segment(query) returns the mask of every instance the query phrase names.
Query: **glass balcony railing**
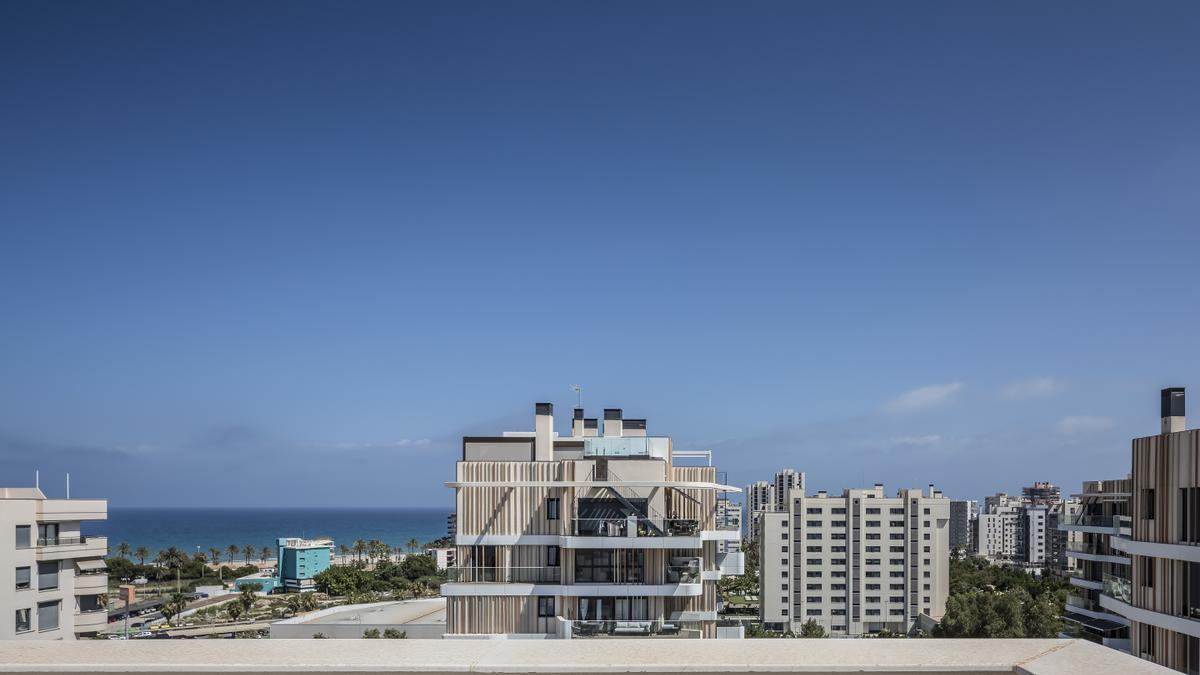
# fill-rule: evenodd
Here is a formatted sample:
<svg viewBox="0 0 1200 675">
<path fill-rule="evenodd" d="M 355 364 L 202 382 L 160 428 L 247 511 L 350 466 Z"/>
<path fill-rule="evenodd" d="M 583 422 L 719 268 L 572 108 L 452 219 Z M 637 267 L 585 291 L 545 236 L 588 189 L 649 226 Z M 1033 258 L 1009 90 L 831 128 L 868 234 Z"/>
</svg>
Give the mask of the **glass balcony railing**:
<svg viewBox="0 0 1200 675">
<path fill-rule="evenodd" d="M 1111 528 L 1114 524 L 1114 516 L 1108 515 L 1097 515 L 1082 513 L 1064 516 L 1060 522 L 1064 525 L 1073 526 L 1085 526 Z"/>
<path fill-rule="evenodd" d="M 1069 553 L 1080 553 L 1092 555 L 1100 555 L 1126 558 L 1127 557 L 1123 552 L 1115 550 L 1106 545 L 1098 545 L 1094 543 L 1082 542 L 1068 542 L 1066 548 Z"/>
<path fill-rule="evenodd" d="M 631 516 L 612 518 L 577 518 L 573 520 L 575 536 L 622 537 L 691 536 L 697 536 L 699 532 L 699 521 L 694 519 L 660 518 L 645 518 Z"/>
<path fill-rule="evenodd" d="M 36 543 L 37 547 L 47 547 L 86 544 L 90 537 L 93 539 L 97 537 L 79 536 L 72 536 L 70 537 L 56 537 L 38 538 Z"/>
<path fill-rule="evenodd" d="M 1117 534 L 1121 536 L 1127 537 L 1131 536 L 1132 520 L 1130 516 L 1114 516 L 1114 522 Z"/>
<path fill-rule="evenodd" d="M 1098 602 L 1085 597 L 1071 594 L 1067 596 L 1066 603 L 1068 608 L 1073 607 L 1095 612 L 1105 611 Z"/>
<path fill-rule="evenodd" d="M 670 439 L 666 437 L 590 437 L 584 439 L 583 457 L 641 457 L 666 459 L 669 454 L 670 444 Z"/>
<path fill-rule="evenodd" d="M 561 579 L 561 567 L 452 567 L 447 570 L 447 577 L 449 582 L 472 583 L 558 583 Z"/>
<path fill-rule="evenodd" d="M 666 572 L 666 578 L 668 583 L 679 584 L 691 584 L 700 583 L 701 579 L 700 570 L 700 558 L 695 558 L 684 564 L 674 564 L 668 565 Z"/>
<path fill-rule="evenodd" d="M 619 619 L 617 620 L 578 620 L 569 622 L 573 638 L 611 638 L 626 637 L 679 638 L 702 638 L 702 623 L 693 621 Z"/>
<path fill-rule="evenodd" d="M 1132 605 L 1132 586 L 1130 580 L 1116 575 L 1106 573 L 1103 576 L 1103 582 L 1102 591 L 1105 595 Z"/>
</svg>

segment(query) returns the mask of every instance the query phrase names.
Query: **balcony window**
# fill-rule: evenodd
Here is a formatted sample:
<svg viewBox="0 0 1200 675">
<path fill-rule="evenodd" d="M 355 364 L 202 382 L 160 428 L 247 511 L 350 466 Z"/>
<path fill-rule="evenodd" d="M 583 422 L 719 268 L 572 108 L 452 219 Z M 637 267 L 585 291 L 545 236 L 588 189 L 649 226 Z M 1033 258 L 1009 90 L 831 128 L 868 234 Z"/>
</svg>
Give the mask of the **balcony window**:
<svg viewBox="0 0 1200 675">
<path fill-rule="evenodd" d="M 31 533 L 31 526 L 27 525 L 16 525 L 16 549 L 27 549 L 32 546 Z"/>
<path fill-rule="evenodd" d="M 560 567 L 560 547 L 555 545 L 547 547 L 547 567 Z"/>
<path fill-rule="evenodd" d="M 59 618 L 61 601 L 40 602 L 37 609 L 38 631 L 43 632 L 57 629 L 59 626 Z"/>
<path fill-rule="evenodd" d="M 16 581 L 15 586 L 16 590 L 23 590 L 31 588 L 31 568 L 27 566 L 16 568 Z"/>
<path fill-rule="evenodd" d="M 547 520 L 559 520 L 560 516 L 560 498 L 547 498 L 546 503 L 546 514 Z"/>
<path fill-rule="evenodd" d="M 15 633 L 21 633 L 32 631 L 31 620 L 31 611 L 28 607 L 23 609 L 17 609 L 15 613 Z"/>
<path fill-rule="evenodd" d="M 39 545 L 54 545 L 58 543 L 59 535 L 59 523 L 38 524 L 38 531 Z"/>
<path fill-rule="evenodd" d="M 1141 512 L 1140 516 L 1144 519 L 1151 520 L 1155 519 L 1156 504 L 1155 503 L 1155 489 L 1143 489 L 1141 492 Z"/>
<path fill-rule="evenodd" d="M 556 616 L 555 605 L 555 596 L 538 596 L 538 618 L 551 618 Z"/>
<path fill-rule="evenodd" d="M 59 563 L 55 561 L 48 562 L 38 562 L 38 590 L 50 590 L 58 588 L 58 581 Z"/>
</svg>

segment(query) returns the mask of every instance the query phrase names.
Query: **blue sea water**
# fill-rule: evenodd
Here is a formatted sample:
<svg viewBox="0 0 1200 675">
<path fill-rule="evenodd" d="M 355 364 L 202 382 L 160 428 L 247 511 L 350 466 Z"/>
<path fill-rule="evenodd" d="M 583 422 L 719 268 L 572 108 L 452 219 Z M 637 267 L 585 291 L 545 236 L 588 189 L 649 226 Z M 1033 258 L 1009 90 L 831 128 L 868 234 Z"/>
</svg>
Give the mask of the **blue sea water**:
<svg viewBox="0 0 1200 675">
<path fill-rule="evenodd" d="M 405 547 L 413 537 L 423 544 L 446 535 L 449 509 L 427 508 L 110 508 L 107 521 L 84 524 L 84 533 L 108 536 L 110 553 L 114 554 L 118 543 L 126 542 L 134 549 L 144 545 L 153 554 L 172 545 L 189 553 L 216 548 L 224 549 L 230 545 L 274 548 L 278 537 L 333 537 L 335 544 L 351 545 L 356 539 L 378 539 L 394 547 Z"/>
</svg>

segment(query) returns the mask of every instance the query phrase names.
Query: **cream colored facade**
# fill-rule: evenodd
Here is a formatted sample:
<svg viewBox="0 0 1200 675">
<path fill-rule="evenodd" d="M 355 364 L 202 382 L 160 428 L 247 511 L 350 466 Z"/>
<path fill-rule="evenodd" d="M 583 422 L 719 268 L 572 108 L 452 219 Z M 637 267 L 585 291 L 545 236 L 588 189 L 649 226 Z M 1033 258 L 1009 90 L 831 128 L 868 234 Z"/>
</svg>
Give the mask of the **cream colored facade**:
<svg viewBox="0 0 1200 675">
<path fill-rule="evenodd" d="M 895 497 L 886 497 L 880 484 L 870 489 L 850 489 L 835 497 L 819 491 L 815 496 L 793 495 L 790 512 L 763 514 L 760 547 L 760 619 L 768 629 L 796 631 L 811 618 L 833 635 L 861 635 L 885 630 L 910 634 L 923 614 L 940 621 L 945 611 L 948 588 L 950 500 L 931 487 L 928 495 L 919 489 L 901 489 Z"/>
<path fill-rule="evenodd" d="M 716 581 L 725 574 L 741 574 L 743 552 L 718 550 L 721 542 L 739 540 L 737 525 L 717 516 L 719 499 L 737 489 L 717 484 L 714 466 L 676 466 L 669 438 L 647 436 L 645 420 L 626 420 L 619 409 L 606 409 L 602 435 L 598 420 L 584 418 L 582 409 L 576 409 L 569 437 L 554 433 L 552 405 L 536 404 L 534 431 L 463 439 L 463 454 L 453 482 L 457 504 L 456 564 L 441 592 L 447 597 L 447 637 L 531 636 L 573 638 L 607 635 L 716 637 Z"/>
<path fill-rule="evenodd" d="M 0 488 L 0 640 L 68 640 L 96 634 L 107 626 L 107 609 L 103 601 L 107 591 L 107 576 L 103 559 L 107 554 L 107 538 L 80 535 L 81 521 L 107 519 L 107 503 L 103 500 L 76 500 L 48 499 L 37 488 Z"/>
</svg>

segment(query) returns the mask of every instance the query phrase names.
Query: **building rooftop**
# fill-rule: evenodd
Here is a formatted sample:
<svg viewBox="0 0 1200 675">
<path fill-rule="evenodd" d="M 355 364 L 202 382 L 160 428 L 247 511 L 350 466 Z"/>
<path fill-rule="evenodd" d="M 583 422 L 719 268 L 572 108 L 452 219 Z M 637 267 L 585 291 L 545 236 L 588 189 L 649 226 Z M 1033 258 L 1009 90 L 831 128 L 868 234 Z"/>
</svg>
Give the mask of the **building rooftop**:
<svg viewBox="0 0 1200 675">
<path fill-rule="evenodd" d="M 615 646 L 612 640 L 534 641 L 519 640 L 306 640 L 246 640 L 26 642 L 0 642 L 0 673 L 63 673 L 67 672 L 136 673 L 342 673 L 684 673 L 704 675 L 722 673 L 802 673 L 809 675 L 855 672 L 882 675 L 924 673 L 987 675 L 1167 675 L 1176 672 L 1083 640 L 1054 640 L 816 639 L 669 641 Z"/>
</svg>

